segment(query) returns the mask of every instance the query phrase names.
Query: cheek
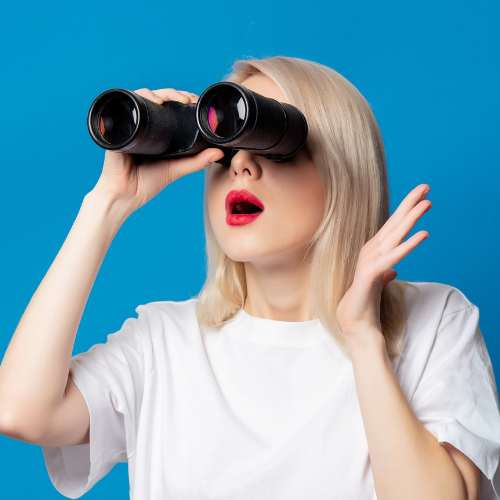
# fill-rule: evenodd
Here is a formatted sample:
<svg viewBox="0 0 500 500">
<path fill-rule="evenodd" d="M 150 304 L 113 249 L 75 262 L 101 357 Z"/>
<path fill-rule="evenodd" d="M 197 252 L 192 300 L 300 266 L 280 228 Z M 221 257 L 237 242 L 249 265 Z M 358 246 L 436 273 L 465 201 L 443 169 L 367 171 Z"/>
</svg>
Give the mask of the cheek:
<svg viewBox="0 0 500 500">
<path fill-rule="evenodd" d="M 295 172 L 287 178 L 282 179 L 276 186 L 276 213 L 278 217 L 282 217 L 284 221 L 283 229 L 290 233 L 296 233 L 298 238 L 303 238 L 313 234 L 319 226 L 323 218 L 325 198 L 321 181 L 315 167 L 311 167 L 300 172 Z"/>
<path fill-rule="evenodd" d="M 228 176 L 218 175 L 208 173 L 206 191 L 208 213 L 211 224 L 215 231 L 223 222 L 225 225 L 225 196 L 229 190 L 228 184 L 229 180 Z"/>
<path fill-rule="evenodd" d="M 296 241 L 302 243 L 309 242 L 322 221 L 324 209 L 324 199 L 323 192 L 314 189 L 310 190 L 302 188 L 295 191 L 293 195 L 285 198 L 279 210 L 279 218 L 284 222 L 281 224 L 276 224 L 277 230 L 280 233 L 283 240 Z"/>
</svg>

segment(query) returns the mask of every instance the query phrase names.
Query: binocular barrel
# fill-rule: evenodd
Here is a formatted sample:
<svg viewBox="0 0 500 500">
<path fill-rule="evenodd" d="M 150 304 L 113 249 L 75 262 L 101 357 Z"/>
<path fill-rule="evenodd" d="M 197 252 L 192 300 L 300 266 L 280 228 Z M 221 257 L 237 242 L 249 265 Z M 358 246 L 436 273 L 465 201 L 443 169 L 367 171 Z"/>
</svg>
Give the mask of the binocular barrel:
<svg viewBox="0 0 500 500">
<path fill-rule="evenodd" d="M 173 158 L 194 155 L 205 149 L 215 147 L 224 150 L 234 150 L 243 149 L 276 161 L 291 157 L 300 149 L 306 140 L 308 131 L 307 122 L 301 111 L 289 104 L 265 97 L 238 84 L 230 82 L 218 82 L 207 88 L 201 95 L 196 104 L 185 104 L 175 101 L 166 101 L 161 105 L 125 89 L 110 89 L 100 94 L 91 105 L 87 120 L 89 132 L 94 142 L 104 149 L 143 155 Z"/>
</svg>

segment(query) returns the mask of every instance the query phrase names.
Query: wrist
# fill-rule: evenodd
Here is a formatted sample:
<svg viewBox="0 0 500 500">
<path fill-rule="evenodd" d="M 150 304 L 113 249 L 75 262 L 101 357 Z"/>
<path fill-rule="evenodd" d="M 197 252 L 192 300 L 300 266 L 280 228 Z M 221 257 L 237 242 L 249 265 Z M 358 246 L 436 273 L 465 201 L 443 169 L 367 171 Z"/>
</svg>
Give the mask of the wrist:
<svg viewBox="0 0 500 500">
<path fill-rule="evenodd" d="M 131 203 L 122 196 L 108 189 L 98 182 L 90 192 L 84 197 L 87 199 L 91 199 L 93 203 L 97 204 L 104 208 L 115 215 L 122 218 L 124 220 L 135 211 Z"/>
<path fill-rule="evenodd" d="M 130 207 L 119 198 L 111 193 L 101 189 L 98 185 L 84 197 L 82 206 L 94 213 L 95 219 L 101 221 L 110 228 L 113 237 L 124 222 L 133 211 Z"/>
<path fill-rule="evenodd" d="M 366 353 L 369 357 L 378 354 L 384 357 L 386 356 L 386 346 L 385 339 L 382 333 L 379 329 L 372 328 L 362 332 L 358 332 L 355 334 L 345 335 L 346 340 L 346 344 L 352 359 L 356 357 L 363 357 Z"/>
</svg>

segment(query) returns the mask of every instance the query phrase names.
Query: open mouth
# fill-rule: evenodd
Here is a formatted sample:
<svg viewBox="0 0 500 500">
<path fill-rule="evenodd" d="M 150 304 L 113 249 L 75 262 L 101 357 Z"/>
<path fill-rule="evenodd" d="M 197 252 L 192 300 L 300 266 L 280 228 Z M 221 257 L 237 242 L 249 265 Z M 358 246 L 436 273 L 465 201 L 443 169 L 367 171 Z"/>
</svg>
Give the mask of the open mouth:
<svg viewBox="0 0 500 500">
<path fill-rule="evenodd" d="M 230 225 L 244 225 L 256 219 L 264 210 L 264 206 L 260 200 L 252 193 L 246 190 L 232 190 L 227 195 L 225 204 L 226 212 L 226 222 Z"/>
<path fill-rule="evenodd" d="M 261 208 L 250 202 L 244 201 L 237 201 L 232 204 L 232 208 L 231 212 L 234 216 L 234 214 L 251 214 L 253 213 L 262 212 Z"/>
</svg>

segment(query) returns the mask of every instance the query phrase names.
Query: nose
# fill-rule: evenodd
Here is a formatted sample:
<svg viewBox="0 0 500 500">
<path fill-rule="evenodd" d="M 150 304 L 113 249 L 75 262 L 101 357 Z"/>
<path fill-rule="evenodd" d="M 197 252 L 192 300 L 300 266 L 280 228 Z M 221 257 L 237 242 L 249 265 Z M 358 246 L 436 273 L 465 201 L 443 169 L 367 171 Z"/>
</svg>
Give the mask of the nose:
<svg viewBox="0 0 500 500">
<path fill-rule="evenodd" d="M 230 176 L 233 180 L 245 178 L 249 180 L 258 180 L 262 174 L 262 167 L 254 160 L 256 159 L 255 155 L 244 150 L 238 150 L 231 160 L 230 172 Z"/>
</svg>

